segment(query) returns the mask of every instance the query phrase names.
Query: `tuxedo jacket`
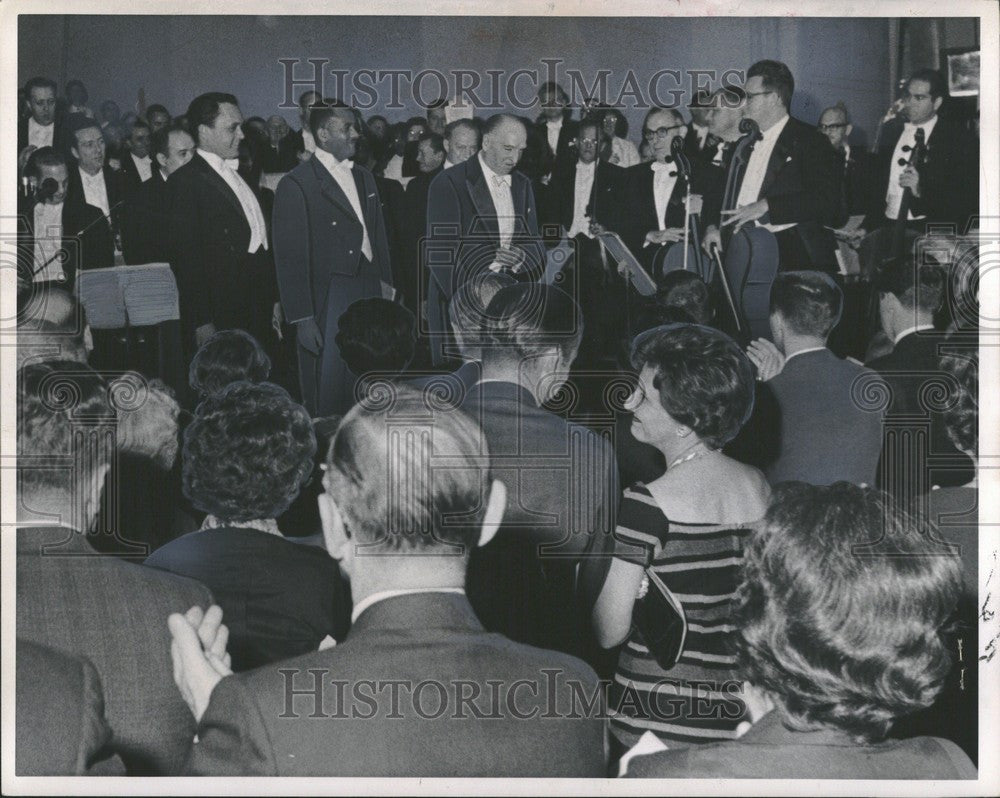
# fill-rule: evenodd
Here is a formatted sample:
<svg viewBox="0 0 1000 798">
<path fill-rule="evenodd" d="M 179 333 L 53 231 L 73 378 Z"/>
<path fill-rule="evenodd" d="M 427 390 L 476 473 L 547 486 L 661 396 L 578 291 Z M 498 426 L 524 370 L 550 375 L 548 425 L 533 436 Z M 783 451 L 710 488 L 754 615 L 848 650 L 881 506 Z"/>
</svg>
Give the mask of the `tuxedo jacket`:
<svg viewBox="0 0 1000 798">
<path fill-rule="evenodd" d="M 279 141 L 277 149 L 272 145 L 269 139 L 259 147 L 257 152 L 262 172 L 275 173 L 287 172 L 293 169 L 299 164 L 298 153 L 304 150 L 301 131 L 290 131 Z"/>
<path fill-rule="evenodd" d="M 69 142 L 67 138 L 67 132 L 62 118 L 57 114 L 54 120 L 53 139 L 52 146 L 58 151 L 65 155 L 69 155 Z M 29 117 L 21 117 L 18 119 L 17 136 L 17 147 L 18 153 L 29 144 L 28 133 Z"/>
<path fill-rule="evenodd" d="M 123 208 L 121 230 L 123 256 L 126 264 L 141 264 L 157 262 L 171 262 L 170 218 L 168 188 L 158 168 L 154 168 L 151 178 L 144 182 L 134 182 L 130 184 L 127 203 Z"/>
<path fill-rule="evenodd" d="M 247 252 L 251 234 L 250 227 L 236 194 L 200 154 L 195 154 L 191 161 L 173 172 L 167 182 L 167 204 L 170 217 L 171 262 L 178 284 L 182 325 L 189 334 L 204 324 L 213 323 L 217 329 L 241 328 L 261 337 L 260 315 L 276 298 L 271 250 L 260 253 L 255 257 Z"/>
<path fill-rule="evenodd" d="M 630 761 L 626 775 L 630 778 L 707 778 L 866 779 L 976 779 L 976 769 L 958 746 L 947 740 L 934 737 L 920 737 L 904 740 L 891 740 L 871 745 L 857 744 L 845 733 L 833 730 L 794 731 L 783 726 L 779 710 L 775 709 L 759 720 L 740 738 L 732 741 L 699 745 L 637 757 Z"/>
<path fill-rule="evenodd" d="M 110 758 L 111 731 L 104 713 L 104 696 L 99 674 L 88 660 L 19 638 L 16 644 L 16 691 L 15 772 L 17 776 L 80 776 L 89 774 L 124 775 L 124 769 L 118 757 Z"/>
<path fill-rule="evenodd" d="M 429 189 L 435 177 L 443 170 L 439 168 L 429 173 L 422 172 L 409 181 L 405 189 L 403 209 L 401 216 L 401 243 L 402 259 L 396 272 L 396 286 L 403 295 L 405 304 L 415 312 L 419 309 L 421 286 L 426 286 L 428 277 L 425 260 L 421 255 L 421 243 L 426 231 Z"/>
<path fill-rule="evenodd" d="M 644 248 L 645 236 L 651 231 L 659 229 L 654 193 L 654 171 L 650 163 L 640 163 L 625 170 L 624 175 L 617 232 L 636 258 L 642 261 L 647 249 L 654 252 L 656 247 Z M 687 193 L 687 182 L 678 175 L 671 193 L 663 220 L 666 228 L 683 228 L 685 215 L 684 201 Z M 691 193 L 703 195 L 717 190 L 719 171 L 694 160 L 692 164 Z M 675 165 L 671 163 L 667 166 L 675 170 Z"/>
<path fill-rule="evenodd" d="M 17 533 L 17 637 L 90 659 L 98 673 L 104 688 L 106 714 L 112 730 L 112 745 L 132 775 L 164 775 L 177 774 L 195 730 L 193 717 L 174 684 L 167 616 L 198 604 L 205 611 L 214 601 L 208 589 L 194 581 L 100 554 L 89 545 L 84 535 L 68 528 L 18 528 Z"/>
<path fill-rule="evenodd" d="M 876 165 L 872 155 L 859 146 L 852 146 L 850 152 L 850 158 L 846 157 L 843 152 L 838 152 L 839 175 L 841 182 L 841 196 L 845 214 L 850 216 L 868 213 L 870 209 L 872 189 L 872 185 L 875 180 Z"/>
<path fill-rule="evenodd" d="M 123 188 L 121 174 L 110 167 L 105 165 L 103 172 L 111 218 L 106 218 L 95 225 L 100 231 L 99 239 L 108 250 L 102 253 L 102 261 L 108 260 L 113 263 L 115 251 L 115 235 L 120 232 L 123 215 L 127 201 Z M 71 198 L 78 203 L 86 203 L 79 166 L 71 162 L 68 166 L 68 178 L 67 201 Z"/>
<path fill-rule="evenodd" d="M 102 220 L 102 212 L 97 208 L 86 204 L 80 194 L 73 195 L 68 193 L 63 205 L 61 252 L 65 253 L 66 258 L 62 263 L 62 269 L 67 278 L 66 287 L 72 289 L 77 274 L 81 269 L 109 267 L 113 265 L 114 244 L 109 228 Z M 34 249 L 36 232 L 34 228 L 34 203 L 19 197 L 17 244 L 17 265 L 19 281 L 29 284 L 34 281 Z"/>
<path fill-rule="evenodd" d="M 450 299 L 455 289 L 474 274 L 483 271 L 493 262 L 500 243 L 497 213 L 478 155 L 439 173 L 431 183 L 428 198 L 427 231 L 427 252 L 433 282 L 446 299 Z M 545 262 L 544 246 L 540 239 L 537 207 L 530 181 L 524 174 L 516 170 L 510 173 L 513 204 L 516 216 L 511 245 L 525 251 L 524 275 L 535 278 L 543 273 Z"/>
<path fill-rule="evenodd" d="M 608 229 L 616 229 L 618 222 L 618 204 L 622 190 L 622 184 L 626 171 L 620 167 L 598 159 L 595 168 L 595 174 L 585 212 L 590 218 Z M 543 226 L 558 225 L 568 231 L 572 226 L 575 210 L 575 187 L 577 160 L 553 174 L 549 187 L 550 201 L 548 218 L 543 219 Z"/>
<path fill-rule="evenodd" d="M 912 214 L 926 216 L 924 224 L 955 224 L 960 234 L 965 231 L 971 216 L 977 215 L 979 211 L 979 140 L 956 121 L 939 116 L 934 128 L 926 140 L 926 156 L 919 170 L 921 196 L 912 198 L 911 207 Z M 885 199 L 894 151 L 903 132 L 901 128 L 899 134 L 889 139 L 873 158 L 874 162 L 869 211 L 863 226 L 868 230 L 873 230 L 887 223 L 885 215 Z"/>
<path fill-rule="evenodd" d="M 224 776 L 397 777 L 600 777 L 604 776 L 603 721 L 594 715 L 582 718 L 570 712 L 571 681 L 589 697 L 597 687 L 596 675 L 582 662 L 566 655 L 521 645 L 484 630 L 465 597 L 459 594 L 425 593 L 385 598 L 362 611 L 345 640 L 332 648 L 225 678 L 215 687 L 187 763 L 187 774 Z M 460 708 L 456 701 L 459 694 L 470 700 Z M 543 717 L 546 700 L 554 710 Z"/>
<path fill-rule="evenodd" d="M 127 202 L 137 189 L 144 184 L 129 150 L 125 150 L 120 158 L 121 166 L 118 177 L 123 195 Z M 151 176 L 149 180 L 162 180 L 155 157 L 151 153 Z"/>
<path fill-rule="evenodd" d="M 565 168 L 571 164 L 575 156 L 571 145 L 576 139 L 579 127 L 579 122 L 570 118 L 566 112 L 560 129 L 556 149 L 552 149 L 548 139 L 547 124 L 543 118 L 539 118 L 534 127 L 540 143 L 538 158 L 538 176 L 551 175 L 555 170 Z"/>
<path fill-rule="evenodd" d="M 758 198 L 767 200 L 769 211 L 757 221 L 778 225 L 795 223 L 793 230 L 799 237 L 802 247 L 812 262 L 808 264 L 794 264 L 798 268 L 806 268 L 816 264 L 828 264 L 834 256 L 835 241 L 827 227 L 838 228 L 846 222 L 846 213 L 841 201 L 840 182 L 836 153 L 827 139 L 812 126 L 790 116 L 770 155 Z M 724 180 L 719 182 L 706 200 L 704 223 L 718 225 L 725 184 Z M 738 197 L 742 175 L 736 189 Z"/>
</svg>

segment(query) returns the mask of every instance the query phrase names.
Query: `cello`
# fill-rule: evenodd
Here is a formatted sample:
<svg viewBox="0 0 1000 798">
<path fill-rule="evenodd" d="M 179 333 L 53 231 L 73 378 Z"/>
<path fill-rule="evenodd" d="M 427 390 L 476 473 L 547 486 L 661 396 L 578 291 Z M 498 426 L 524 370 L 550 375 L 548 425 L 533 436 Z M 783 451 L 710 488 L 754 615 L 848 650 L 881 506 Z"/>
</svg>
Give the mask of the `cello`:
<svg viewBox="0 0 1000 798">
<path fill-rule="evenodd" d="M 743 345 L 756 338 L 770 338 L 770 290 L 778 269 L 779 256 L 777 241 L 772 233 L 764 227 L 752 224 L 746 224 L 739 229 L 726 235 L 727 228 L 723 227 L 724 256 L 713 246 L 711 254 L 732 314 L 737 338 Z M 736 209 L 743 176 L 755 144 L 763 138 L 757 123 L 747 117 L 740 121 L 739 130 L 743 135 L 734 148 L 727 176 L 722 206 L 723 211 Z"/>
<path fill-rule="evenodd" d="M 699 214 L 690 212 L 692 169 L 690 161 L 683 150 L 684 142 L 683 137 L 677 136 L 671 141 L 671 153 L 679 178 L 684 179 L 686 188 L 684 236 L 683 240 L 661 249 L 654 258 L 652 272 L 657 279 L 669 272 L 679 270 L 692 271 L 699 275 L 707 284 L 710 280 L 699 243 L 701 239 L 698 226 Z"/>
</svg>

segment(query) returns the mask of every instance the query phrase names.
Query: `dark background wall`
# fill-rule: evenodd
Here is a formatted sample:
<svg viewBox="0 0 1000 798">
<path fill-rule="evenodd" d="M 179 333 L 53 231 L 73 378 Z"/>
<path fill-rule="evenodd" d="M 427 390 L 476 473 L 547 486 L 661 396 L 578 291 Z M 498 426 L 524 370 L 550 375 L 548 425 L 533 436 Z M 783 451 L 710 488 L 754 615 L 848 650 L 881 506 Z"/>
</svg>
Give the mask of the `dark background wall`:
<svg viewBox="0 0 1000 798">
<path fill-rule="evenodd" d="M 744 69 L 759 58 L 776 58 L 787 62 L 798 84 L 791 112 L 812 123 L 824 107 L 843 99 L 854 115 L 857 140 L 868 140 L 890 100 L 888 18 L 602 18 L 151 16 L 22 15 L 19 19 L 19 82 L 43 73 L 62 83 L 76 77 L 88 85 L 93 108 L 109 97 L 125 108 L 135 108 L 142 90 L 146 104 L 161 103 L 181 114 L 192 97 L 206 90 L 228 90 L 238 95 L 245 115 L 280 112 L 293 122 L 294 110 L 278 110 L 285 93 L 285 71 L 278 59 L 305 59 L 330 58 L 329 68 L 367 69 L 505 70 L 508 75 L 518 68 L 536 69 L 545 80 L 544 58 L 563 58 L 562 68 L 579 70 L 589 85 L 601 68 L 613 71 L 607 83 L 612 97 L 619 95 L 631 69 L 644 93 L 652 74 L 661 69 Z M 385 109 L 386 97 L 364 114 L 383 113 L 395 122 L 420 111 L 405 91 L 405 109 Z M 631 138 L 635 141 L 645 108 L 627 107 Z M 667 76 L 659 82 L 661 99 L 669 99 L 676 84 Z M 532 81 L 525 77 L 518 84 L 521 97 L 534 93 Z M 423 83 L 428 100 L 437 93 L 437 81 Z M 683 81 L 683 103 L 690 99 L 690 82 Z M 637 105 L 635 97 L 625 97 L 626 104 Z M 388 79 L 378 86 L 388 93 Z M 335 93 L 328 81 L 326 94 Z"/>
</svg>

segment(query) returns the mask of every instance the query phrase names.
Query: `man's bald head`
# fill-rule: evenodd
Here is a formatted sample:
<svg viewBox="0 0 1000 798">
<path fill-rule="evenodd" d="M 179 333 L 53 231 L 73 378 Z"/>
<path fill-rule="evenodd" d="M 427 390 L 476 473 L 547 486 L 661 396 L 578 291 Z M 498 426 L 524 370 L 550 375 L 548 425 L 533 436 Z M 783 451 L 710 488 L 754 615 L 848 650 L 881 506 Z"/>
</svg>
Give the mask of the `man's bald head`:
<svg viewBox="0 0 1000 798">
<path fill-rule="evenodd" d="M 489 168 L 499 175 L 506 175 L 513 171 L 526 147 L 527 139 L 527 131 L 523 122 L 518 118 L 509 114 L 497 114 L 488 119 L 484 128 L 482 147 L 483 159 Z"/>
<path fill-rule="evenodd" d="M 850 122 L 849 115 L 846 107 L 840 103 L 824 110 L 819 119 L 818 128 L 829 140 L 835 149 L 842 150 L 853 128 Z"/>
</svg>

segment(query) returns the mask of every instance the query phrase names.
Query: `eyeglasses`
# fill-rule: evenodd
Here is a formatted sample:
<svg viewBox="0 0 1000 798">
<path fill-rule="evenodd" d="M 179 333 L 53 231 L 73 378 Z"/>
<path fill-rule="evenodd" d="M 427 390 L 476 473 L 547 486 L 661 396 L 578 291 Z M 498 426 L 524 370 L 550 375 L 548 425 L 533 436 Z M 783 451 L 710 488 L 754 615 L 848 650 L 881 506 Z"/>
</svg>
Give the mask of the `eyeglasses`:
<svg viewBox="0 0 1000 798">
<path fill-rule="evenodd" d="M 828 132 L 842 128 L 846 128 L 847 123 L 833 123 L 831 124 L 822 124 L 818 125 L 818 130 L 822 132 Z"/>
<path fill-rule="evenodd" d="M 662 127 L 654 131 L 649 129 L 644 129 L 643 134 L 646 141 L 652 141 L 656 139 L 662 140 L 669 136 L 670 132 L 671 131 L 680 129 L 684 127 L 683 125 L 674 125 L 676 126 Z"/>
</svg>

